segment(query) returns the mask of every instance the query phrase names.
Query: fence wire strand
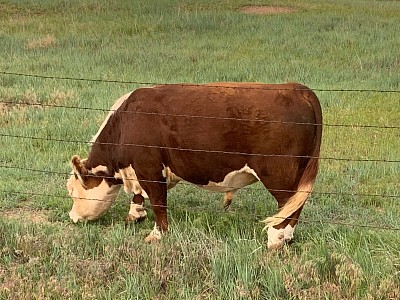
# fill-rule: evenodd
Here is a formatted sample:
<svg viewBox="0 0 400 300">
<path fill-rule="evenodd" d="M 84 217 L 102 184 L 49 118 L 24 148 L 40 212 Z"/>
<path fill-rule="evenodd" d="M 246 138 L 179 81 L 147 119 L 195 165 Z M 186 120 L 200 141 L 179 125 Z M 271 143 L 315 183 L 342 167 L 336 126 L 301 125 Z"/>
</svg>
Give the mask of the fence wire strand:
<svg viewBox="0 0 400 300">
<path fill-rule="evenodd" d="M 311 158 L 342 161 L 399 163 L 400 160 L 386 159 L 359 159 L 327 157 L 320 157 L 274 154 L 261 154 L 223 151 L 200 149 L 189 149 L 169 147 L 165 147 L 154 145 L 126 144 L 124 146 L 129 146 L 162 149 L 220 154 L 272 157 L 286 157 Z M 43 79 L 78 81 L 101 83 L 133 84 L 138 85 L 167 85 L 204 86 L 200 84 L 162 83 L 141 81 L 82 78 L 67 76 L 57 76 L 5 71 L 0 71 L 0 75 L 27 77 Z M 304 123 L 277 121 L 257 119 L 233 118 L 228 118 L 212 116 L 206 116 L 183 114 L 172 114 L 148 112 L 138 112 L 120 111 L 126 113 L 142 114 L 165 117 L 186 118 L 197 118 L 244 122 L 258 122 L 321 126 L 322 124 Z M 372 225 L 348 223 L 340 221 L 322 220 L 317 220 L 303 218 L 294 220 L 305 223 L 311 223 L 328 224 L 371 229 L 400 231 L 400 228 L 384 226 L 376 226 Z M 16 106 L 21 105 L 83 110 L 108 112 L 111 110 L 96 108 L 37 103 L 20 102 L 0 101 L 7 106 Z M 311 90 L 319 92 L 361 92 L 384 93 L 400 93 L 400 90 L 364 89 L 356 89 L 336 88 L 332 89 L 310 88 Z M 29 136 L 15 135 L 0 132 L 0 137 L 5 137 L 38 140 L 43 140 L 56 142 L 93 144 L 93 142 Z M 361 128 L 384 129 L 400 129 L 400 126 L 394 125 L 346 124 L 323 124 L 323 126 L 328 127 Z M 317 194 L 360 197 L 400 198 L 400 195 L 355 193 L 331 192 L 311 192 Z M 5 165 L 0 165 L 0 168 L 17 169 L 26 171 L 37 172 L 56 175 L 69 176 L 69 173 L 20 167 Z M 0 190 L 0 193 L 63 198 L 70 199 L 70 196 L 41 193 Z M 272 88 L 248 87 L 241 87 L 241 89 L 285 90 L 285 88 L 276 89 Z M 116 143 L 99 143 L 101 144 L 122 146 L 122 144 Z M 266 191 L 266 189 L 243 188 L 240 190 L 262 190 Z M 290 192 L 297 192 L 289 190 L 273 190 L 271 191 Z M 188 210 L 189 208 L 184 206 L 180 207 L 172 207 L 172 209 L 182 208 Z M 218 82 L 214 85 L 208 85 L 208 87 L 219 87 Z M 193 185 L 183 181 L 177 184 Z M 96 201 L 106 201 L 99 199 L 85 199 Z M 147 209 L 157 205 L 146 205 Z M 145 181 L 132 178 L 127 180 Z M 171 206 L 162 206 L 170 210 Z M 223 86 L 226 88 L 236 88 L 234 87 L 229 87 Z M 303 192 L 311 193 L 307 191 L 298 191 Z M 294 219 L 292 218 L 282 218 L 285 219 Z M 299 88 L 295 90 L 303 90 Z"/>
<path fill-rule="evenodd" d="M 281 192 L 294 193 L 296 192 L 321 195 L 334 195 L 341 196 L 364 197 L 371 197 L 394 198 L 400 198 L 400 195 L 388 194 L 381 194 L 359 193 L 350 193 L 327 191 L 303 191 L 283 189 L 268 189 L 268 191 L 275 192 Z M 21 167 L 4 165 L 0 165 L 0 168 L 8 169 L 12 169 L 26 171 L 35 172 L 44 174 L 59 175 L 65 178 L 71 176 L 72 173 L 63 172 L 38 169 Z M 127 178 L 124 180 L 134 181 L 139 183 L 144 182 L 166 184 L 168 183 L 166 181 L 146 180 L 134 178 Z M 239 189 L 242 191 L 267 191 L 266 188 L 244 187 Z M 177 185 L 192 186 L 202 186 L 200 185 L 192 184 L 183 180 L 182 180 L 177 183 Z M 110 179 L 117 179 L 111 176 L 89 175 L 89 177 L 95 178 Z M 222 188 L 234 190 L 240 190 L 236 187 L 230 186 L 221 186 Z M 85 199 L 87 200 L 91 200 L 103 202 L 108 202 L 100 199 Z"/>
<path fill-rule="evenodd" d="M 379 230 L 400 231 L 400 228 L 396 227 L 384 226 L 379 226 L 363 224 L 351 223 L 340 221 L 324 220 L 320 220 L 310 219 L 305 217 L 301 218 L 295 218 L 287 217 L 289 218 L 280 217 L 281 219 L 286 220 L 295 220 L 301 223 L 315 223 L 323 225 L 324 224 L 336 225 L 350 227 L 355 227 L 369 229 Z M 151 209 L 154 207 L 162 207 L 168 210 L 173 210 L 182 209 L 187 211 L 190 210 L 199 210 L 203 212 L 216 212 L 216 210 L 207 209 L 194 207 L 189 207 L 181 205 L 171 207 L 167 205 L 161 205 L 147 204 L 143 204 L 145 209 Z M 35 196 L 50 197 L 66 199 L 70 199 L 70 197 L 62 195 L 51 194 L 30 192 L 18 192 L 14 191 L 0 190 L 0 193 L 19 194 L 17 195 Z M 98 199 L 79 198 L 75 199 L 92 200 L 96 200 Z M 254 217 L 265 218 L 265 216 L 258 215 L 254 215 Z M 232 214 L 232 210 L 226 213 Z M 226 212 L 225 210 L 221 210 L 221 213 Z M 233 213 L 240 214 L 240 212 L 233 212 Z M 113 200 L 108 202 L 114 202 Z"/>
<path fill-rule="evenodd" d="M 126 111 L 120 110 L 119 113 L 123 113 L 139 115 L 147 115 L 164 117 L 185 118 L 192 118 L 210 120 L 235 121 L 240 122 L 251 122 L 276 124 L 301 125 L 331 127 L 357 128 L 378 129 L 400 129 L 400 126 L 394 125 L 381 125 L 359 124 L 337 124 L 323 123 L 323 124 L 304 122 L 295 122 L 275 120 L 252 119 L 246 118 L 221 117 L 184 114 L 157 113 L 155 112 L 133 111 Z M 0 100 L 0 102 L 7 106 L 17 106 L 21 105 L 28 106 L 34 106 L 54 108 L 73 109 L 79 110 L 108 112 L 116 112 L 117 110 L 88 107 L 52 104 L 40 103 L 16 102 Z"/>
<path fill-rule="evenodd" d="M 197 149 L 173 147 L 141 144 L 128 143 L 124 144 L 120 143 L 96 142 L 89 141 L 75 140 L 71 140 L 52 138 L 38 137 L 18 135 L 0 133 L 0 137 L 5 137 L 26 139 L 47 141 L 58 142 L 70 143 L 93 144 L 116 146 L 123 146 L 143 148 L 154 149 L 158 149 L 176 151 L 187 152 L 230 155 L 241 156 L 260 157 L 295 158 L 307 158 L 311 159 L 332 160 L 336 161 L 357 162 L 373 162 L 396 163 L 400 163 L 400 160 L 392 159 L 367 159 L 362 158 L 358 159 L 337 157 L 325 157 L 305 155 L 277 154 L 272 154 L 252 153 L 232 151 Z"/>
<path fill-rule="evenodd" d="M 40 75 L 42 74 L 31 74 L 19 72 L 1 71 L 0 70 L 0 74 L 14 76 L 30 77 L 44 79 L 62 80 L 79 81 L 106 83 L 132 84 L 145 85 L 179 85 L 182 83 L 162 83 L 141 81 L 129 80 L 98 79 L 88 78 L 83 78 L 68 76 Z M 314 91 L 327 92 L 365 92 L 388 93 L 400 93 L 400 90 L 393 90 L 371 89 L 356 89 L 340 88 L 330 89 L 314 88 L 310 89 Z M 202 84 L 185 83 L 185 85 L 199 86 Z M 220 86 L 216 83 L 215 85 L 208 85 L 211 87 L 216 87 Z M 255 89 L 253 88 L 243 88 L 246 89 Z M 267 89 L 270 90 L 275 90 L 273 89 Z M 278 89 L 281 90 L 286 90 L 284 89 Z M 293 90 L 292 88 L 288 90 Z M 296 90 L 301 90 L 300 88 Z"/>
</svg>

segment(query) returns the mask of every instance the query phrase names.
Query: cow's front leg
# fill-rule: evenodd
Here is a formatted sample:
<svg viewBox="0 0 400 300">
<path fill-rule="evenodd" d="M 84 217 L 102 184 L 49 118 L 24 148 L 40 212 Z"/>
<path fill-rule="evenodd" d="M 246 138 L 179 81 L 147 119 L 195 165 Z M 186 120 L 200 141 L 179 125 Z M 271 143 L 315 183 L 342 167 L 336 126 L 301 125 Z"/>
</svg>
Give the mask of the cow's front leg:
<svg viewBox="0 0 400 300">
<path fill-rule="evenodd" d="M 223 200 L 223 208 L 226 210 L 228 210 L 233 200 L 234 194 L 237 191 L 235 190 L 231 191 L 229 191 L 225 193 Z"/>
<path fill-rule="evenodd" d="M 149 190 L 148 194 L 151 204 L 152 209 L 155 215 L 155 224 L 154 228 L 150 233 L 145 239 L 145 242 L 149 243 L 156 242 L 160 240 L 163 233 L 167 232 L 168 228 L 167 211 L 167 191 L 166 184 L 160 183 L 154 183 L 148 185 L 152 187 Z"/>
<path fill-rule="evenodd" d="M 126 219 L 126 223 L 134 223 L 142 221 L 146 218 L 147 214 L 147 213 L 144 208 L 144 197 L 141 195 L 134 195 L 131 201 L 129 213 Z"/>
<path fill-rule="evenodd" d="M 153 229 L 150 233 L 145 239 L 145 242 L 148 243 L 158 242 L 161 238 L 163 233 L 165 233 L 168 229 L 167 211 L 166 206 L 166 202 L 163 209 L 156 209 L 153 206 L 153 210 L 155 214 L 155 224 Z"/>
</svg>

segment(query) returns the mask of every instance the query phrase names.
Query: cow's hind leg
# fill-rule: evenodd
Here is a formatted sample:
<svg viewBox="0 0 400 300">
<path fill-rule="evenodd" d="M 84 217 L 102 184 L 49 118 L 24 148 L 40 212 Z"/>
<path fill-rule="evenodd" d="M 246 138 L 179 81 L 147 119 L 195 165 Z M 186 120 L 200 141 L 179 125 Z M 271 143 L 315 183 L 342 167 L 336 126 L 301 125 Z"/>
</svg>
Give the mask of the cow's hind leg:
<svg viewBox="0 0 400 300">
<path fill-rule="evenodd" d="M 134 223 L 143 221 L 146 217 L 147 213 L 144 208 L 144 197 L 141 195 L 134 195 L 131 201 L 129 213 L 126 219 L 126 223 Z"/>
<path fill-rule="evenodd" d="M 294 230 L 299 218 L 303 205 L 293 213 L 293 214 L 286 218 L 282 218 L 282 222 L 278 224 L 268 227 L 268 249 L 276 249 L 282 247 L 283 245 L 292 241 L 293 237 Z M 287 203 L 288 199 L 296 193 L 294 192 L 288 192 L 293 190 L 291 187 L 286 189 L 276 190 L 270 190 L 271 194 L 274 196 L 278 203 L 278 209 L 281 210 L 283 206 Z"/>
<path fill-rule="evenodd" d="M 301 207 L 294 213 L 289 217 L 283 220 L 283 222 L 279 224 L 274 226 L 268 227 L 268 249 L 276 249 L 282 247 L 283 245 L 292 241 L 295 227 L 298 221 L 302 208 Z"/>
</svg>

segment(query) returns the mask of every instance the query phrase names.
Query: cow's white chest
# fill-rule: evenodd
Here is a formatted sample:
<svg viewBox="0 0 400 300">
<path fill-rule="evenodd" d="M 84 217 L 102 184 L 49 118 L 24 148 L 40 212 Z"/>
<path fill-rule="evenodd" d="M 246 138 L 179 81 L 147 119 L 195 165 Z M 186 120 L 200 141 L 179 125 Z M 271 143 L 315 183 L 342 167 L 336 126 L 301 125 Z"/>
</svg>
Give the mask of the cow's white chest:
<svg viewBox="0 0 400 300">
<path fill-rule="evenodd" d="M 124 189 L 126 193 L 130 194 L 141 195 L 145 198 L 149 198 L 146 192 L 142 187 L 137 177 L 135 170 L 134 170 L 131 165 L 128 168 L 120 169 L 118 173 L 114 176 L 123 180 Z M 166 183 L 167 189 L 170 189 L 176 185 L 182 179 L 172 173 L 169 167 L 164 166 L 162 172 L 162 176 L 166 179 Z M 147 180 L 142 180 L 145 181 Z"/>
<path fill-rule="evenodd" d="M 131 164 L 128 168 L 120 169 L 118 173 L 114 174 L 116 178 L 120 178 L 123 180 L 123 184 L 125 192 L 128 194 L 142 195 L 144 198 L 148 198 L 147 194 L 143 189 L 138 179 L 135 171 L 132 167 Z"/>
<path fill-rule="evenodd" d="M 258 176 L 254 170 L 247 166 L 247 163 L 242 169 L 233 171 L 227 174 L 222 182 L 214 182 L 210 181 L 207 185 L 197 185 L 200 187 L 212 191 L 218 192 L 222 192 L 235 191 L 243 187 L 254 183 L 260 180 Z"/>
</svg>

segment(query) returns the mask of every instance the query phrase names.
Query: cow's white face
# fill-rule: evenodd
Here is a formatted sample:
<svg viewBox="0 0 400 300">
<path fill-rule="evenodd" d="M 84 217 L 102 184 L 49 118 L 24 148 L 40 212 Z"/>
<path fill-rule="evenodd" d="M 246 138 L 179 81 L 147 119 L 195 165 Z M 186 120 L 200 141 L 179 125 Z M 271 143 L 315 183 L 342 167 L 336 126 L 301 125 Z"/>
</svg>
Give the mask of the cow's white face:
<svg viewBox="0 0 400 300">
<path fill-rule="evenodd" d="M 120 185 L 109 185 L 105 179 L 88 176 L 85 176 L 85 180 L 83 180 L 81 174 L 77 173 L 77 171 L 74 167 L 74 170 L 67 181 L 67 187 L 69 194 L 73 200 L 73 205 L 69 215 L 73 222 L 75 222 L 86 220 L 93 220 L 97 219 L 107 211 L 118 196 Z"/>
</svg>

